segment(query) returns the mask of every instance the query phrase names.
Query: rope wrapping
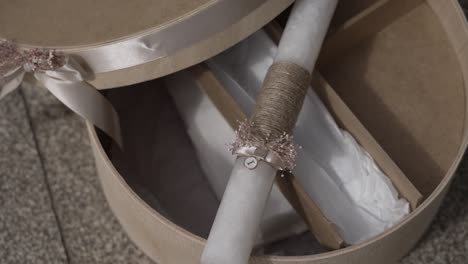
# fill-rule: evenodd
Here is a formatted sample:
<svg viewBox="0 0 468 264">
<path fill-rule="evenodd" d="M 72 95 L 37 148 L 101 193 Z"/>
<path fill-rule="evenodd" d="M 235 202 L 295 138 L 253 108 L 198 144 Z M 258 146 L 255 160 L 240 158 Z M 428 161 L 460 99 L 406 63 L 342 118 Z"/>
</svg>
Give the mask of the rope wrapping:
<svg viewBox="0 0 468 264">
<path fill-rule="evenodd" d="M 266 140 L 274 140 L 280 138 L 282 135 L 290 133 L 294 127 L 303 104 L 304 99 L 311 80 L 311 75 L 307 70 L 296 64 L 287 62 L 277 62 L 270 66 L 264 81 L 263 86 L 257 98 L 256 106 L 253 114 L 250 120 L 252 124 L 253 133 Z"/>
<path fill-rule="evenodd" d="M 305 69 L 298 65 L 287 62 L 279 62 L 271 65 L 264 80 L 262 88 L 257 98 L 257 102 L 252 116 L 249 121 L 241 122 L 239 128 L 236 132 L 236 141 L 231 144 L 231 150 L 235 155 L 242 156 L 252 156 L 265 161 L 278 170 L 284 170 L 291 171 L 295 166 L 295 161 L 297 154 L 297 148 L 293 141 L 293 137 L 290 134 L 294 127 L 303 104 L 304 99 L 311 80 L 311 74 Z"/>
</svg>

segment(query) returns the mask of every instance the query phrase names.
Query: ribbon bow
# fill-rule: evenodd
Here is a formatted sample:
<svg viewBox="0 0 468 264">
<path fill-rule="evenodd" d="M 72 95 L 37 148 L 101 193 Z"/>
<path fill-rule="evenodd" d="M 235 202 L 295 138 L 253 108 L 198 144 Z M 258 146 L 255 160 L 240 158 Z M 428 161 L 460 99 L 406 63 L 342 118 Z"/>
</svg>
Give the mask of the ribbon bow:
<svg viewBox="0 0 468 264">
<path fill-rule="evenodd" d="M 73 57 L 50 50 L 41 49 L 23 50 L 18 49 L 14 43 L 7 41 L 1 41 L 0 46 L 0 100 L 11 92 L 18 88 L 22 81 L 26 72 L 31 72 L 37 80 L 53 94 L 56 98 L 73 111 L 99 128 L 111 137 L 122 148 L 122 141 L 120 130 L 119 119 L 117 113 L 109 101 L 91 85 L 86 82 L 86 72 L 81 66 Z"/>
</svg>

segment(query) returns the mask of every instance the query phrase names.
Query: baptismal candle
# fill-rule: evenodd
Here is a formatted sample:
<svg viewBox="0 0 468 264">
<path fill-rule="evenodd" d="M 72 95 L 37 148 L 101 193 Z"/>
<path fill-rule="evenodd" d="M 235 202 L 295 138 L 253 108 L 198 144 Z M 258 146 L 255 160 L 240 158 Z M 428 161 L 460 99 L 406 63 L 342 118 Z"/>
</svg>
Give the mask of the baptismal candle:
<svg viewBox="0 0 468 264">
<path fill-rule="evenodd" d="M 201 259 L 201 264 L 244 264 L 248 262 L 249 256 L 255 241 L 263 212 L 275 178 L 278 172 L 277 168 L 263 160 L 246 155 L 238 157 L 232 172 Z M 294 6 L 279 45 L 278 52 L 273 65 L 269 84 L 275 88 L 277 75 L 285 73 L 285 78 L 296 78 L 300 81 L 307 81 L 301 87 L 297 87 L 299 95 L 294 90 L 288 91 L 292 97 L 298 97 L 292 103 L 292 107 L 285 102 L 280 101 L 276 110 L 274 103 L 277 98 L 271 97 L 265 93 L 259 95 L 258 103 L 252 119 L 257 129 L 261 130 L 260 124 L 271 122 L 267 127 L 275 127 L 275 120 L 281 120 L 277 123 L 290 123 L 284 126 L 289 130 L 293 127 L 302 103 L 305 91 L 309 84 L 307 78 L 312 72 L 333 13 L 338 0 L 297 0 Z M 286 117 L 282 116 L 282 112 L 277 115 L 270 114 L 279 109 L 285 110 Z M 271 121 L 267 119 L 268 115 L 272 116 Z M 299 105 L 293 105 L 300 101 Z M 289 82 L 288 79 L 282 81 Z"/>
</svg>

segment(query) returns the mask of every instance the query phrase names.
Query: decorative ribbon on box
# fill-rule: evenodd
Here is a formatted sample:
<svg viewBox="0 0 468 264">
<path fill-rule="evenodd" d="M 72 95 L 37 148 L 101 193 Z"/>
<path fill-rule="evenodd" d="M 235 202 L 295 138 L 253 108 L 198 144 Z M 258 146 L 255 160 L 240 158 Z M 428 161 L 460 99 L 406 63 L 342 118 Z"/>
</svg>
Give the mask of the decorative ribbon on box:
<svg viewBox="0 0 468 264">
<path fill-rule="evenodd" d="M 242 5 L 232 1 L 222 0 L 208 3 L 209 7 L 197 10 L 179 19 L 175 22 L 113 42 L 89 47 L 80 47 L 54 50 L 21 45 L 17 46 L 10 41 L 0 40 L 0 99 L 21 85 L 25 73 L 29 72 L 33 73 L 35 78 L 63 103 L 72 110 L 101 129 L 111 137 L 122 147 L 118 115 L 108 100 L 96 90 L 93 86 L 86 82 L 94 74 L 119 70 L 150 62 L 175 53 L 180 50 L 201 41 L 205 38 L 221 31 L 225 28 L 235 23 L 266 2 L 266 0 L 258 0 L 244 1 Z M 212 23 L 215 18 L 217 23 Z"/>
<path fill-rule="evenodd" d="M 118 116 L 115 110 L 108 100 L 93 87 L 86 82 L 86 77 L 89 75 L 72 56 L 67 56 L 51 50 L 42 50 L 38 49 L 26 50 L 19 50 L 14 43 L 7 41 L 0 42 L 0 86 L 2 86 L 0 93 L 0 100 L 14 90 L 21 84 L 26 72 L 31 72 L 38 81 L 63 103 L 77 114 L 88 120 L 105 132 L 117 142 L 122 148 L 122 142 Z"/>
</svg>

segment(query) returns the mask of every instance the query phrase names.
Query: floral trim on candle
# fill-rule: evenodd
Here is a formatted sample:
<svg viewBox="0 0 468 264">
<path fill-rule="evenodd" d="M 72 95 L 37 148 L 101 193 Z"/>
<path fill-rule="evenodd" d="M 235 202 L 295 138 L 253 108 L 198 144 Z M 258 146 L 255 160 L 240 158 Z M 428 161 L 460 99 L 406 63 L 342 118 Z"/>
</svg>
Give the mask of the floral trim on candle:
<svg viewBox="0 0 468 264">
<path fill-rule="evenodd" d="M 229 149 L 234 155 L 239 149 L 254 147 L 273 153 L 279 158 L 284 166 L 283 170 L 288 171 L 292 171 L 296 165 L 296 160 L 298 153 L 297 149 L 302 148 L 293 142 L 293 136 L 286 133 L 283 133 L 279 138 L 271 139 L 269 137 L 263 138 L 256 135 L 253 131 L 253 123 L 248 120 L 243 120 L 245 121 L 239 122 L 239 126 L 235 133 L 236 137 L 235 141 L 229 144 Z"/>
</svg>

